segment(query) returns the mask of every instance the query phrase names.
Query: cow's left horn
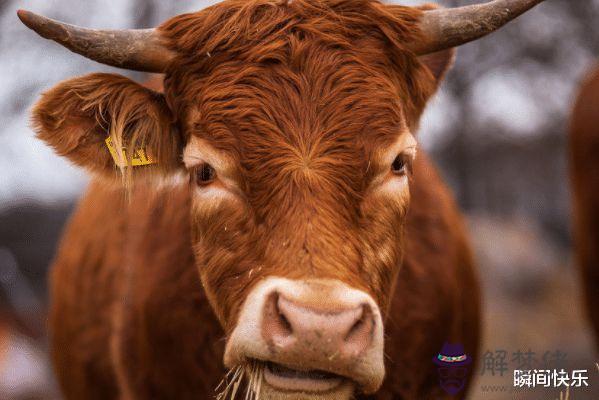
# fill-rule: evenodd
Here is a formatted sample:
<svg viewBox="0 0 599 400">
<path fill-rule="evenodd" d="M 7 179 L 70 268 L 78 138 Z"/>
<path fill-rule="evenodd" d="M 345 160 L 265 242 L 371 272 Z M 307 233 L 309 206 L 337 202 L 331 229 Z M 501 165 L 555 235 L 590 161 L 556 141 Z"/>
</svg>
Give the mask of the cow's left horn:
<svg viewBox="0 0 599 400">
<path fill-rule="evenodd" d="M 448 9 L 437 9 L 425 11 L 420 23 L 420 27 L 425 39 L 408 47 L 417 55 L 424 55 L 464 44 L 482 37 L 500 28 L 504 25 L 543 1 L 545 0 L 495 0 L 487 3 Z"/>
<path fill-rule="evenodd" d="M 122 30 L 98 30 L 79 27 L 53 20 L 25 10 L 19 10 L 17 14 L 21 21 L 28 27 L 44 38 L 53 40 L 72 51 L 92 60 L 108 65 L 126 69 L 149 72 L 163 72 L 171 59 L 173 54 L 161 43 L 160 37 L 154 29 Z"/>
</svg>

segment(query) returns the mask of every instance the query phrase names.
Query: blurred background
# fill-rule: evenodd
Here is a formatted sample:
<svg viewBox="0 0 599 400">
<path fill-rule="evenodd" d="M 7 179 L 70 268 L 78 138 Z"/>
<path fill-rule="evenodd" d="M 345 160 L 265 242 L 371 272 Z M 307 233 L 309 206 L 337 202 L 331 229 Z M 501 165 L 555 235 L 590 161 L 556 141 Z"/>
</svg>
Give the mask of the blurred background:
<svg viewBox="0 0 599 400">
<path fill-rule="evenodd" d="M 484 341 L 471 399 L 557 399 L 560 392 L 538 389 L 512 393 L 512 370 L 520 366 L 519 352 L 528 352 L 533 369 L 555 361 L 560 368 L 589 370 L 590 388 L 571 390 L 570 399 L 599 399 L 599 372 L 595 366 L 597 358 L 583 313 L 572 254 L 570 198 L 567 165 L 567 132 L 569 116 L 580 82 L 596 62 L 599 50 L 599 0 L 549 0 L 494 35 L 460 48 L 455 67 L 427 111 L 419 136 L 422 144 L 432 154 L 466 214 L 480 269 L 484 298 Z M 198 10 L 217 1 L 149 0 L 0 0 L 0 400 L 58 399 L 46 352 L 45 321 L 47 300 L 46 278 L 60 232 L 88 179 L 32 136 L 28 123 L 28 110 L 41 92 L 65 78 L 97 71 L 113 71 L 144 81 L 145 76 L 100 65 L 73 54 L 51 42 L 42 40 L 18 22 L 15 12 L 20 7 L 68 22 L 97 28 L 146 28 L 182 12 Z M 444 6 L 467 5 L 477 1 L 441 0 Z M 411 6 L 423 1 L 398 1 Z M 496 369 L 506 363 L 507 371 Z"/>
</svg>

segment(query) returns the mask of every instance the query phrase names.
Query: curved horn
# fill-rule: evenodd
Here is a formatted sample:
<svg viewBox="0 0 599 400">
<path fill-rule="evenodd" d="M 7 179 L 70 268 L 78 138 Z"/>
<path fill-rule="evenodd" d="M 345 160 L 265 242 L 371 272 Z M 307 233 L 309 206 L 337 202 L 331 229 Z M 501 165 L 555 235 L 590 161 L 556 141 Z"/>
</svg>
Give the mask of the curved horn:
<svg viewBox="0 0 599 400">
<path fill-rule="evenodd" d="M 504 25 L 543 1 L 545 0 L 495 0 L 488 3 L 449 9 L 437 9 L 425 11 L 420 24 L 421 30 L 424 36 L 424 40 L 409 46 L 410 50 L 419 55 L 432 53 L 461 45 L 480 38 L 500 28 Z"/>
<path fill-rule="evenodd" d="M 154 29 L 126 30 L 99 30 L 82 28 L 50 19 L 25 10 L 19 10 L 17 13 L 20 20 L 28 27 L 44 38 L 53 40 L 72 51 L 85 57 L 107 65 L 127 69 L 148 72 L 163 72 L 171 59 L 173 54 L 161 44 L 161 40 Z"/>
</svg>

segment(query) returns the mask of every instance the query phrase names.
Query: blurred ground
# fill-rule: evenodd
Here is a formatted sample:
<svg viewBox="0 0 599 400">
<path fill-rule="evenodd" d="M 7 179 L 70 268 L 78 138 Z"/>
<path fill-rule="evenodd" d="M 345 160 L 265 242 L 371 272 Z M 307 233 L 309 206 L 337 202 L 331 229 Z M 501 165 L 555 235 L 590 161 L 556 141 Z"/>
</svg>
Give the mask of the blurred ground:
<svg viewBox="0 0 599 400">
<path fill-rule="evenodd" d="M 475 216 L 470 216 L 469 226 L 479 266 L 483 290 L 484 308 L 483 338 L 476 382 L 473 386 L 471 399 L 558 399 L 560 390 L 543 388 L 527 389 L 513 393 L 513 371 L 525 362 L 523 357 L 518 358 L 518 352 L 530 354 L 529 366 L 521 369 L 563 369 L 570 371 L 577 369 L 588 369 L 589 388 L 572 389 L 569 399 L 599 399 L 599 371 L 595 365 L 597 358 L 593 350 L 593 343 L 581 304 L 582 300 L 576 273 L 569 252 L 547 240 L 543 232 L 535 222 L 524 219 L 506 220 Z M 504 350 L 507 370 L 502 374 L 498 366 L 501 360 L 499 356 Z"/>
<path fill-rule="evenodd" d="M 511 373 L 518 363 L 515 356 L 522 352 L 533 353 L 533 368 L 541 367 L 546 354 L 565 353 L 558 365 L 566 369 L 589 369 L 590 389 L 571 391 L 570 400 L 599 399 L 599 373 L 593 364 L 597 361 L 581 306 L 576 272 L 572 261 L 570 227 L 571 218 L 566 157 L 567 118 L 580 81 L 599 55 L 599 0 L 549 0 L 500 32 L 459 49 L 456 66 L 426 114 L 420 134 L 420 142 L 433 155 L 466 214 L 480 269 L 484 298 L 484 341 L 471 399 L 559 399 L 559 390 L 538 389 L 514 392 Z M 27 126 L 27 111 L 39 93 L 65 78 L 94 71 L 118 72 L 140 80 L 145 77 L 105 67 L 75 56 L 56 45 L 38 38 L 18 23 L 14 10 L 24 7 L 69 22 L 94 27 L 120 28 L 152 26 L 177 13 L 198 9 L 215 1 L 93 0 L 82 2 L 72 0 L 0 0 L 0 171 L 0 400 L 56 399 L 47 360 L 45 330 L 46 280 L 48 263 L 52 259 L 59 232 L 87 179 L 35 139 Z M 503 351 L 508 370 L 491 375 L 491 366 L 500 366 Z M 476 0 L 451 0 L 439 2 L 447 6 L 471 4 Z M 423 1 L 401 1 L 412 6 Z"/>
</svg>

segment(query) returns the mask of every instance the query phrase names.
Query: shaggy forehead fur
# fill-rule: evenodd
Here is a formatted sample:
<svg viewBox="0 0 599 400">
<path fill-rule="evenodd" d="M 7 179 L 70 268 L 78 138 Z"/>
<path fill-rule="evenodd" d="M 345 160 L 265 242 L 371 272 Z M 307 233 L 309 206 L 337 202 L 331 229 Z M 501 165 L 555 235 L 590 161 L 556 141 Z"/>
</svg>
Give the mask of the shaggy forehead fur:
<svg viewBox="0 0 599 400">
<path fill-rule="evenodd" d="M 406 128 L 414 128 L 426 101 L 435 89 L 435 81 L 430 72 L 411 54 L 404 49 L 404 44 L 418 39 L 417 22 L 422 12 L 414 8 L 384 5 L 378 1 L 366 0 L 291 1 L 229 0 L 196 13 L 181 15 L 163 24 L 160 29 L 168 44 L 178 55 L 167 72 L 165 84 L 168 101 L 185 135 L 198 135 L 239 162 L 245 184 L 252 188 L 245 192 L 259 203 L 278 204 L 288 210 L 306 190 L 329 194 L 333 204 L 351 214 L 365 190 L 370 177 L 380 168 L 373 154 L 394 142 Z M 272 181 L 289 183 L 273 192 Z"/>
</svg>

